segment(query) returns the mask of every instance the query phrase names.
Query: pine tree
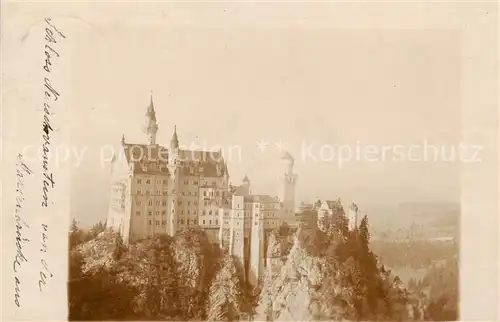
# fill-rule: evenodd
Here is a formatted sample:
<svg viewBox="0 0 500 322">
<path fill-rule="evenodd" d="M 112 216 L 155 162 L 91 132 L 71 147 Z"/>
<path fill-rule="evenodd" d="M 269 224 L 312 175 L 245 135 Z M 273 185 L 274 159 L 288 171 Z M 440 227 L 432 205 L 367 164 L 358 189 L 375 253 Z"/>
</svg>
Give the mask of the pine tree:
<svg viewBox="0 0 500 322">
<path fill-rule="evenodd" d="M 71 250 L 78 246 L 82 241 L 82 232 L 79 228 L 76 220 L 73 217 L 72 223 L 70 228 L 69 239 L 69 249 Z"/>
<path fill-rule="evenodd" d="M 365 215 L 362 219 L 359 228 L 359 237 L 362 249 L 364 250 L 368 250 L 369 249 L 369 245 L 370 237 L 368 219 L 367 215 Z"/>
<path fill-rule="evenodd" d="M 79 229 L 78 224 L 75 218 L 73 218 L 72 221 L 70 229 L 70 232 L 74 232 L 73 233 L 78 231 Z"/>
</svg>

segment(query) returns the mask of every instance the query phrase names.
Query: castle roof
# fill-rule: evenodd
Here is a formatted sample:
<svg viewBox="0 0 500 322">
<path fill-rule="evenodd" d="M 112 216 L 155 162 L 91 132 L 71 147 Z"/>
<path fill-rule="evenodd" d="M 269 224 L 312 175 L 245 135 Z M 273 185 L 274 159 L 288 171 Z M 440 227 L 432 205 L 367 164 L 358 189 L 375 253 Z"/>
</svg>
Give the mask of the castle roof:
<svg viewBox="0 0 500 322">
<path fill-rule="evenodd" d="M 338 200 L 325 200 L 326 203 L 329 209 L 333 209 L 337 208 L 342 207 L 342 205 L 340 199 L 336 199 Z"/>
<path fill-rule="evenodd" d="M 279 198 L 277 197 L 272 196 L 268 195 L 250 195 L 246 197 L 245 196 L 245 201 L 248 202 L 268 203 L 279 202 Z"/>
<path fill-rule="evenodd" d="M 133 144 L 124 143 L 123 147 L 126 160 L 129 165 L 133 163 L 138 164 L 134 168 L 134 173 L 156 173 L 169 174 L 167 166 L 169 157 L 169 149 L 159 145 Z M 180 150 L 178 154 L 178 159 L 181 173 L 186 176 L 193 175 L 201 175 L 207 177 L 221 177 L 225 175 L 227 170 L 227 166 L 224 161 L 220 152 L 189 150 Z M 146 170 L 140 165 L 147 165 L 153 163 L 157 165 L 152 170 L 149 166 Z"/>
<path fill-rule="evenodd" d="M 250 182 L 250 181 L 247 175 L 246 174 L 244 178 L 243 179 L 244 184 L 245 183 Z"/>
</svg>

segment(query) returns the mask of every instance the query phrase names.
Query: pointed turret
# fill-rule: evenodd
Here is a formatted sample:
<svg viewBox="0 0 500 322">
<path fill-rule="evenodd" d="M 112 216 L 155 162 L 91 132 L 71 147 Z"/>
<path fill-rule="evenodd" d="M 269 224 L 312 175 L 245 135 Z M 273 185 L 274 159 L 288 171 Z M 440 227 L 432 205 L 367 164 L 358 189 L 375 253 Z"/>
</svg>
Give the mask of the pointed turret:
<svg viewBox="0 0 500 322">
<path fill-rule="evenodd" d="M 150 92 L 150 102 L 147 109 L 146 117 L 150 120 L 156 122 L 156 116 L 153 101 L 152 92 Z"/>
<path fill-rule="evenodd" d="M 145 117 L 145 127 L 144 125 L 145 133 L 148 138 L 148 144 L 151 145 L 155 145 L 156 143 L 156 136 L 158 129 L 157 121 L 156 119 L 156 115 L 153 102 L 152 91 L 150 94 L 150 102 L 147 108 L 147 111 Z"/>
<path fill-rule="evenodd" d="M 173 133 L 171 141 L 170 146 L 172 150 L 180 148 L 179 147 L 179 142 L 176 130 L 176 126 L 174 126 L 174 133 Z"/>
</svg>

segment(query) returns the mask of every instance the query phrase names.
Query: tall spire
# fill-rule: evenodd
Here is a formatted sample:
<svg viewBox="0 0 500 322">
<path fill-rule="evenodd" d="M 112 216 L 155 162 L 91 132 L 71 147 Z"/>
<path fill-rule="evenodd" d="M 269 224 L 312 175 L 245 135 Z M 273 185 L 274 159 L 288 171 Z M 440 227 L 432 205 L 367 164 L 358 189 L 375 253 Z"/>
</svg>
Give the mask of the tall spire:
<svg viewBox="0 0 500 322">
<path fill-rule="evenodd" d="M 153 102 L 153 98 L 152 91 L 150 91 L 150 101 L 149 106 L 148 106 L 146 115 L 149 119 L 150 120 L 156 122 L 156 118 L 154 106 Z"/>
<path fill-rule="evenodd" d="M 146 117 L 144 127 L 145 132 L 148 138 L 148 144 L 153 145 L 157 144 L 156 143 L 156 134 L 158 130 L 157 120 L 156 119 L 156 115 L 154 107 L 152 95 L 152 91 L 150 91 L 150 100 L 149 104 L 147 108 Z"/>
<path fill-rule="evenodd" d="M 171 143 L 170 145 L 172 149 L 176 149 L 179 148 L 179 143 L 177 134 L 176 129 L 176 125 L 174 125 L 174 132 L 172 136 Z"/>
</svg>

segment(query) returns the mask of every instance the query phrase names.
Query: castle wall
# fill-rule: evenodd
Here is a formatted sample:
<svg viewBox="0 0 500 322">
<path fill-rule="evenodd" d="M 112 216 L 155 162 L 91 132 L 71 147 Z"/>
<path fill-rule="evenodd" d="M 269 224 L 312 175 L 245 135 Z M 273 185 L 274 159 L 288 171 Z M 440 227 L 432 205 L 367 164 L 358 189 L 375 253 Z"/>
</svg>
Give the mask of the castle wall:
<svg viewBox="0 0 500 322">
<path fill-rule="evenodd" d="M 249 265 L 248 280 L 251 285 L 255 286 L 258 282 L 263 273 L 264 265 L 264 256 L 265 252 L 264 247 L 264 220 L 262 214 L 260 214 L 260 211 L 255 211 L 252 222 L 252 226 L 250 244 L 250 261 Z"/>
<path fill-rule="evenodd" d="M 235 256 L 241 265 L 245 265 L 245 240 L 244 217 L 244 196 L 233 196 L 232 201 L 231 217 L 230 219 L 231 223 L 230 238 L 230 248 L 231 254 Z"/>
</svg>

